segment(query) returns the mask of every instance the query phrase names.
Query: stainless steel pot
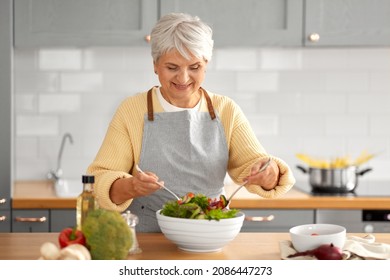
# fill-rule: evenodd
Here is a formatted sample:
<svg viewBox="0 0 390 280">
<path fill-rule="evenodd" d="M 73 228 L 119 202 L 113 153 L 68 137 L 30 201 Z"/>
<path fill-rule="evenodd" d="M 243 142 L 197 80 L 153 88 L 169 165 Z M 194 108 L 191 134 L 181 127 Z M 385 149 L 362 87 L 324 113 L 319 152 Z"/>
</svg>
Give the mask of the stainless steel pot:
<svg viewBox="0 0 390 280">
<path fill-rule="evenodd" d="M 341 193 L 350 192 L 354 191 L 358 184 L 358 176 L 361 176 L 368 172 L 372 170 L 372 168 L 363 169 L 359 171 L 357 166 L 351 166 L 344 168 L 329 168 L 325 169 L 317 168 L 304 168 L 303 166 L 297 165 L 297 168 L 303 172 L 309 174 L 309 182 L 314 191 L 325 192 Z"/>
</svg>

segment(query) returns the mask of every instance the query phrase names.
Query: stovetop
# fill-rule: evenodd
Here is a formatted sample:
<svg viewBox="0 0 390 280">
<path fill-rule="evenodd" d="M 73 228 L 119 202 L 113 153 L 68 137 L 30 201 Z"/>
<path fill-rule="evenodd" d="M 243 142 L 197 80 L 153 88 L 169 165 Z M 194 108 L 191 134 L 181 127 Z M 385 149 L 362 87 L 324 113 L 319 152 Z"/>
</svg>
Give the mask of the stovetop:
<svg viewBox="0 0 390 280">
<path fill-rule="evenodd" d="M 360 180 L 357 185 L 353 192 L 342 192 L 344 193 L 333 192 L 313 191 L 313 189 L 310 185 L 308 181 L 298 181 L 295 185 L 296 188 L 304 192 L 314 196 L 331 196 L 354 197 L 384 197 L 382 196 L 390 197 L 390 181 L 376 181 Z"/>
</svg>

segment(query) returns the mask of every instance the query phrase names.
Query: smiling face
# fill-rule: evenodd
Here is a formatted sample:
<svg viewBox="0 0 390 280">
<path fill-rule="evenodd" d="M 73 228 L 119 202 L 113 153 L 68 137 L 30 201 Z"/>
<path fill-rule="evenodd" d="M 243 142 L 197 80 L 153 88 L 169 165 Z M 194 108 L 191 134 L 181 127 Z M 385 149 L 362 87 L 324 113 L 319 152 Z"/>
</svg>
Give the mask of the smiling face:
<svg viewBox="0 0 390 280">
<path fill-rule="evenodd" d="M 199 100 L 200 96 L 198 93 L 201 85 L 204 80 L 207 63 L 204 59 L 199 59 L 192 55 L 189 60 L 185 59 L 178 51 L 173 50 L 161 56 L 154 64 L 154 69 L 158 76 L 161 86 L 161 91 L 165 99 L 172 104 L 179 107 L 187 108 L 191 108 L 195 106 Z"/>
</svg>

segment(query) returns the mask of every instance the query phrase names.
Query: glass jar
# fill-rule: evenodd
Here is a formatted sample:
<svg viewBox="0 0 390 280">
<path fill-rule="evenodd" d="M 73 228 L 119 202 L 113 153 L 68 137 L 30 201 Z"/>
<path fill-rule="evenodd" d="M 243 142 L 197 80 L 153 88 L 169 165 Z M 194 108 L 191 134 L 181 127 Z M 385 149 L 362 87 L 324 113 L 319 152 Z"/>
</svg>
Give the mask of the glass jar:
<svg viewBox="0 0 390 280">
<path fill-rule="evenodd" d="M 128 209 L 126 212 L 122 213 L 122 217 L 124 218 L 130 229 L 132 236 L 133 240 L 132 245 L 129 250 L 129 254 L 136 254 L 142 252 L 141 247 L 140 249 L 138 241 L 137 239 L 136 232 L 135 228 L 139 221 L 138 216 L 137 217 L 134 213 L 133 215 Z"/>
</svg>

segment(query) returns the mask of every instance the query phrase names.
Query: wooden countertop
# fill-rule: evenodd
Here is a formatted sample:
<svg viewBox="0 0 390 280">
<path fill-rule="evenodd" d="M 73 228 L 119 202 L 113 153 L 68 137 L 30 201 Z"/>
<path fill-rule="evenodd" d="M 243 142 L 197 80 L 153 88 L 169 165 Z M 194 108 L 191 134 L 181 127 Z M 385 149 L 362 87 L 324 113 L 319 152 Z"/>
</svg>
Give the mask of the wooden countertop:
<svg viewBox="0 0 390 280">
<path fill-rule="evenodd" d="M 234 260 L 280 260 L 279 241 L 290 239 L 288 233 L 240 233 L 232 242 L 227 245 L 219 252 L 207 253 L 192 253 L 183 251 L 177 248 L 176 245 L 167 240 L 162 233 L 138 233 L 137 237 L 142 253 L 133 255 L 129 255 L 128 259 L 143 260 L 223 260 L 227 259 Z M 32 260 L 40 258 L 40 248 L 43 243 L 48 241 L 57 244 L 58 233 L 0 233 L 0 260 Z M 390 234 L 374 234 L 377 242 L 390 244 Z M 351 235 L 364 237 L 367 234 L 359 233 Z"/>
<path fill-rule="evenodd" d="M 16 181 L 14 185 L 12 199 L 12 208 L 15 209 L 57 209 L 76 208 L 76 197 L 72 198 L 62 198 L 57 196 L 55 192 L 54 187 L 51 181 L 47 180 L 48 181 Z"/>
<path fill-rule="evenodd" d="M 293 187 L 290 191 L 281 197 L 273 199 L 266 199 L 262 198 L 257 195 L 250 193 L 244 188 L 241 189 L 231 203 L 231 208 L 248 209 L 339 209 L 390 209 L 390 196 L 380 196 L 376 197 L 372 196 L 367 197 L 361 196 L 355 197 L 313 196 L 300 190 L 299 188 Z M 12 204 L 13 209 L 45 209 L 50 208 L 55 209 L 72 208 L 76 208 L 76 198 L 65 198 L 57 197 L 50 181 L 17 181 L 14 186 Z M 226 192 L 228 196 L 237 186 L 226 186 Z"/>
</svg>

